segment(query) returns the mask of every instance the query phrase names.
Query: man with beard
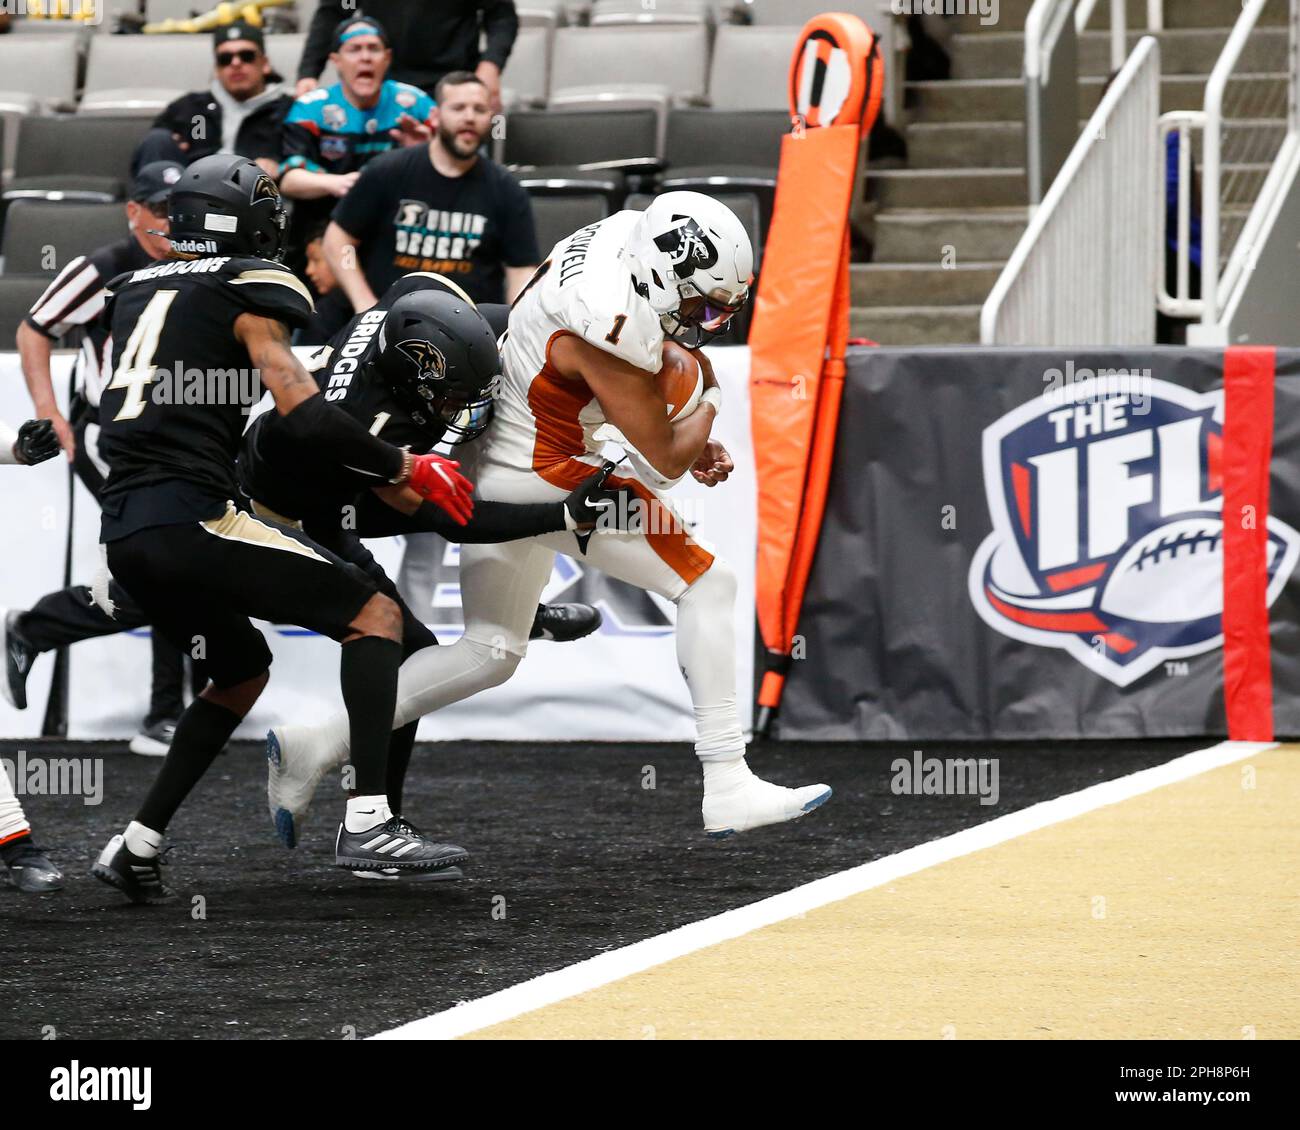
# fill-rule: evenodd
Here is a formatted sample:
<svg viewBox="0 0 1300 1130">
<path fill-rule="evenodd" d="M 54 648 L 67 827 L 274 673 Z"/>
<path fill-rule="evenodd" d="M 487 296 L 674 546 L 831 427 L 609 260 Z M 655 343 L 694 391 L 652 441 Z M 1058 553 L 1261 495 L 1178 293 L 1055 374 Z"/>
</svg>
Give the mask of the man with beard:
<svg viewBox="0 0 1300 1130">
<path fill-rule="evenodd" d="M 335 208 L 325 239 L 325 254 L 337 279 L 358 313 L 375 305 L 377 296 L 408 272 L 433 272 L 451 279 L 477 303 L 497 304 L 515 299 L 531 277 L 541 259 L 528 195 L 507 171 L 479 153 L 491 126 L 490 95 L 482 80 L 470 72 L 454 72 L 439 81 L 433 123 L 435 134 L 428 146 L 410 147 L 379 156 L 367 164 L 356 183 Z"/>
</svg>

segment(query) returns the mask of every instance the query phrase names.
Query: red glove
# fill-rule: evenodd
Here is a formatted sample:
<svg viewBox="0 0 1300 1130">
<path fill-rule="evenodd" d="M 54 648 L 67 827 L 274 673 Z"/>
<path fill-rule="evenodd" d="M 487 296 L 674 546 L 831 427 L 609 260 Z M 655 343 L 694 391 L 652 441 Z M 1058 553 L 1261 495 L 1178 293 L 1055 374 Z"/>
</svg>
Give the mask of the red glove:
<svg viewBox="0 0 1300 1130">
<path fill-rule="evenodd" d="M 473 484 L 458 472 L 459 463 L 433 453 L 413 457 L 413 463 L 407 485 L 424 499 L 444 510 L 459 525 L 466 525 L 473 512 Z"/>
</svg>

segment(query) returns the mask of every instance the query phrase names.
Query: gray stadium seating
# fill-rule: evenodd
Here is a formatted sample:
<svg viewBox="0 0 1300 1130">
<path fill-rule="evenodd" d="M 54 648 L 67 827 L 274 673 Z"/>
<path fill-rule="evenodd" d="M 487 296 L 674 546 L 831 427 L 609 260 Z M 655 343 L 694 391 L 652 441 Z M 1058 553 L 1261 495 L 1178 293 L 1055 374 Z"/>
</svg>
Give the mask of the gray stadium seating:
<svg viewBox="0 0 1300 1130">
<path fill-rule="evenodd" d="M 104 202 L 122 199 L 129 181 L 131 156 L 142 134 L 142 124 L 138 118 L 115 118 L 73 115 L 61 117 L 29 117 L 22 120 L 15 163 L 15 175 L 4 192 L 5 201 L 55 193 L 89 202 Z"/>
<path fill-rule="evenodd" d="M 788 77 L 799 28 L 795 26 L 756 27 L 724 26 L 718 28 L 709 76 L 708 99 L 712 108 L 724 110 L 783 110 L 789 108 Z"/>
<path fill-rule="evenodd" d="M 571 165 L 624 162 L 638 168 L 654 167 L 660 155 L 657 144 L 657 119 L 654 111 L 646 109 L 616 109 L 604 111 L 515 111 L 506 118 L 503 158 L 510 165 Z"/>
<path fill-rule="evenodd" d="M 507 109 L 517 106 L 544 105 L 550 90 L 551 56 L 554 31 L 547 26 L 526 26 L 521 28 L 502 76 L 503 102 Z"/>
<path fill-rule="evenodd" d="M 781 24 L 802 26 L 810 19 L 827 11 L 846 12 L 859 15 L 870 25 L 881 20 L 880 11 L 888 5 L 880 0 L 740 0 L 740 8 L 744 16 L 751 22 L 757 25 Z"/>
<path fill-rule="evenodd" d="M 713 11 L 709 0 L 654 0 L 653 4 L 648 5 L 639 0 L 594 0 L 591 11 L 590 22 L 592 26 L 619 26 L 633 24 L 704 24 L 712 21 Z"/>
<path fill-rule="evenodd" d="M 76 101 L 79 46 L 77 37 L 55 34 L 42 36 L 28 35 L 20 39 L 0 38 L 0 107 L 7 109 L 11 106 L 22 112 L 64 110 L 72 109 Z"/>
<path fill-rule="evenodd" d="M 124 204 L 75 204 L 20 200 L 10 206 L 7 213 L 2 244 L 5 274 L 53 276 L 73 259 L 123 237 L 127 230 Z M 49 252 L 53 249 L 52 263 Z"/>
<path fill-rule="evenodd" d="M 204 87 L 210 80 L 213 64 L 212 40 L 209 35 L 112 35 L 95 37 L 88 58 L 84 92 L 79 113 L 152 115 L 182 93 Z"/>
<path fill-rule="evenodd" d="M 516 0 L 516 10 L 521 28 L 536 27 L 554 28 L 567 22 L 567 13 L 563 0 Z"/>
<path fill-rule="evenodd" d="M 702 98 L 706 91 L 709 50 L 708 29 L 702 25 L 650 25 L 633 27 L 561 28 L 556 32 L 552 64 L 551 104 L 564 101 L 566 90 L 576 88 L 583 91 L 600 90 L 613 98 L 625 91 L 633 101 L 639 101 L 647 87 L 665 87 L 679 104 Z"/>
<path fill-rule="evenodd" d="M 532 203 L 539 247 L 544 258 L 559 241 L 577 230 L 610 214 L 608 203 L 603 195 L 594 193 L 587 195 L 533 195 Z"/>
<path fill-rule="evenodd" d="M 0 275 L 0 349 L 12 349 L 18 327 L 34 304 L 51 282 L 47 275 Z"/>
</svg>

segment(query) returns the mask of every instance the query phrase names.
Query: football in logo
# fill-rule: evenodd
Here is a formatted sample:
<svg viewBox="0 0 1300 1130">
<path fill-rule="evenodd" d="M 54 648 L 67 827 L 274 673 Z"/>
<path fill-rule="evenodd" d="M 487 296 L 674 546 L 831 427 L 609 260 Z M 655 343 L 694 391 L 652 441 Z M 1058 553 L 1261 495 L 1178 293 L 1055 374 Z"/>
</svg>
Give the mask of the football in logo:
<svg viewBox="0 0 1300 1130">
<path fill-rule="evenodd" d="M 993 530 L 976 553 L 967 578 L 971 600 L 984 621 L 1004 635 L 1031 644 L 1063 649 L 1092 671 L 1125 688 L 1166 660 L 1208 653 L 1221 645 L 1223 598 L 1223 467 L 1222 392 L 1200 394 L 1167 382 L 1133 376 L 1127 387 L 1103 376 L 1067 384 L 1016 409 L 985 429 L 983 440 L 984 479 Z M 1271 605 L 1300 561 L 1300 533 L 1271 516 L 1267 523 L 1267 599 Z"/>
</svg>

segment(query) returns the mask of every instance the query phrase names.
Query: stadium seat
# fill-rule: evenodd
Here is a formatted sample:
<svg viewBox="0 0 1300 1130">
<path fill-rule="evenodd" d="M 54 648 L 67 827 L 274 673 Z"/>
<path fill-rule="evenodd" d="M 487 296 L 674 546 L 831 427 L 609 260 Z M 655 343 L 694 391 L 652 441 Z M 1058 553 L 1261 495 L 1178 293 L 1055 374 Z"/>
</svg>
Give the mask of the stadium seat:
<svg viewBox="0 0 1300 1130">
<path fill-rule="evenodd" d="M 614 26 L 634 24 L 705 24 L 711 22 L 713 13 L 708 0 L 655 0 L 649 6 L 641 0 L 594 0 L 591 11 L 590 22 L 592 26 Z"/>
<path fill-rule="evenodd" d="M 265 37 L 267 55 L 273 68 L 281 77 L 289 88 L 290 94 L 296 81 L 300 62 L 308 35 L 304 31 L 292 34 L 270 34 Z M 322 85 L 329 85 L 338 81 L 338 75 L 333 65 L 327 62 L 319 80 Z M 196 83 L 194 89 L 201 89 L 206 83 Z"/>
<path fill-rule="evenodd" d="M 516 0 L 516 10 L 521 29 L 526 28 L 540 27 L 552 29 L 567 22 L 567 15 L 563 0 Z"/>
<path fill-rule="evenodd" d="M 789 105 L 788 86 L 790 67 L 799 29 L 793 26 L 757 27 L 725 26 L 718 28 L 709 79 L 708 100 L 712 108 L 724 110 L 786 110 Z"/>
<path fill-rule="evenodd" d="M 0 346 L 6 349 L 12 349 L 18 328 L 32 307 L 50 284 L 49 275 L 14 275 L 2 274 L 0 278 Z"/>
<path fill-rule="evenodd" d="M 79 113 L 152 115 L 182 93 L 205 87 L 210 80 L 213 65 L 211 36 L 206 35 L 114 35 L 96 37 L 92 42 L 88 60 L 85 87 Z"/>
<path fill-rule="evenodd" d="M 881 0 L 797 0 L 740 0 L 739 7 L 744 18 L 756 25 L 794 25 L 801 28 L 809 19 L 828 11 L 846 12 L 858 15 L 870 25 L 881 20 L 881 10 L 889 6 Z"/>
<path fill-rule="evenodd" d="M 544 258 L 559 241 L 580 228 L 603 218 L 611 213 L 606 199 L 602 194 L 593 193 L 588 195 L 532 195 L 533 211 L 539 246 Z"/>
<path fill-rule="evenodd" d="M 512 165 L 560 165 L 577 166 L 597 163 L 639 169 L 655 169 L 659 167 L 660 152 L 657 141 L 657 115 L 650 109 L 615 110 L 515 111 L 506 118 L 503 156 L 505 163 Z"/>
<path fill-rule="evenodd" d="M 71 110 L 76 102 L 79 45 L 76 38 L 57 34 L 38 37 L 34 35 L 24 37 L 20 40 L 0 39 L 0 112 L 7 112 L 12 108 L 21 112 Z"/>
<path fill-rule="evenodd" d="M 548 26 L 523 26 L 520 30 L 502 76 L 502 100 L 507 110 L 515 106 L 536 106 L 545 104 L 549 91 L 552 44 L 554 32 Z"/>
<path fill-rule="evenodd" d="M 625 91 L 635 101 L 649 88 L 666 88 L 677 103 L 688 103 L 702 98 L 706 91 L 710 32 L 704 25 L 652 26 L 563 28 L 556 31 L 552 68 L 551 104 L 564 101 L 566 89 L 599 90 L 612 98 Z"/>
<path fill-rule="evenodd" d="M 3 253 L 5 274 L 52 276 L 74 258 L 121 238 L 126 234 L 125 210 L 123 204 L 77 204 L 27 200 L 13 202 L 8 210 L 0 249 Z"/>
<path fill-rule="evenodd" d="M 778 110 L 734 111 L 685 109 L 672 112 L 665 155 L 668 167 L 660 182 L 663 190 L 694 190 L 713 194 L 737 192 L 751 194 L 758 200 L 760 211 L 759 231 L 765 233 L 771 221 L 783 138 L 790 130 L 789 112 Z"/>
<path fill-rule="evenodd" d="M 129 177 L 131 157 L 142 133 L 141 120 L 132 117 L 116 118 L 72 115 L 60 117 L 27 117 L 21 121 L 15 164 L 15 176 L 4 191 L 4 200 L 57 197 L 85 202 L 106 202 L 123 199 Z"/>
</svg>

